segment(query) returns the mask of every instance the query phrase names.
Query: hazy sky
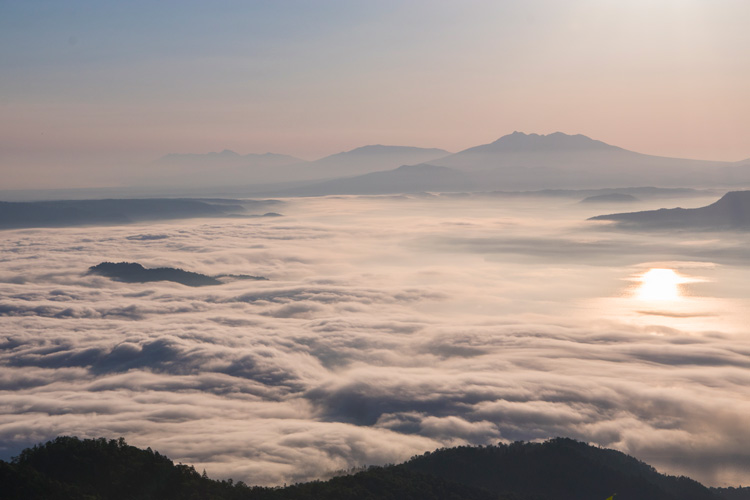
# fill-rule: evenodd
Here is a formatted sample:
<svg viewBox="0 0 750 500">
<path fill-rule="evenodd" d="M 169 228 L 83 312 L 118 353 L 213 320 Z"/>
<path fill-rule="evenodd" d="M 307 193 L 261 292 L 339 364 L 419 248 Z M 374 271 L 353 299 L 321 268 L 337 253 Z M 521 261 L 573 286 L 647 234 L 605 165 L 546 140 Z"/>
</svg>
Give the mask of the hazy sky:
<svg viewBox="0 0 750 500">
<path fill-rule="evenodd" d="M 181 2 L 25 1 L 4 0 L 0 5 L 0 168 L 11 170 L 29 166 L 66 166 L 90 164 L 103 168 L 156 158 L 168 152 L 203 152 L 228 148 L 244 153 L 280 152 L 310 159 L 372 143 L 439 147 L 454 151 L 492 141 L 512 131 L 580 133 L 643 153 L 707 159 L 738 160 L 750 157 L 750 3 L 744 0 L 657 0 L 624 2 L 599 0 L 465 1 L 317 1 Z"/>
</svg>

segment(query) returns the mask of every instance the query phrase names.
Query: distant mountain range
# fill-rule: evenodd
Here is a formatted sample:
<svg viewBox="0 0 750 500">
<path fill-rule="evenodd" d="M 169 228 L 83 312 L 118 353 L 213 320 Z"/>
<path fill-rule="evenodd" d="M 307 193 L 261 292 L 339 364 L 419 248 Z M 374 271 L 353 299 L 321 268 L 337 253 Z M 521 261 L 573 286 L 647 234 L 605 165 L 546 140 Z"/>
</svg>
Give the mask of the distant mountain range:
<svg viewBox="0 0 750 500">
<path fill-rule="evenodd" d="M 405 165 L 420 164 L 444 157 L 451 153 L 441 149 L 397 146 L 370 145 L 357 148 L 350 151 L 335 154 L 309 163 L 300 169 L 300 176 L 307 175 L 309 179 L 320 179 L 346 177 L 388 170 Z"/>
<path fill-rule="evenodd" d="M 244 500 L 323 499 L 340 500 L 381 499 L 418 500 L 458 499 L 465 500 L 606 500 L 611 497 L 621 500 L 750 500 L 750 488 L 709 488 L 689 478 L 664 475 L 645 463 L 615 450 L 594 447 L 571 439 L 558 438 L 542 443 L 517 442 L 507 445 L 450 448 L 429 452 L 398 465 L 371 468 L 325 480 L 272 488 L 249 486 L 242 482 L 212 480 L 187 465 L 177 465 L 160 453 L 128 446 L 124 440 L 80 439 L 73 437 L 59 437 L 54 440 L 25 450 L 11 462 L 0 461 L 0 490 L 4 499 L 11 500 L 38 498 L 62 499 L 155 500 L 183 499 Z"/>
<path fill-rule="evenodd" d="M 703 230 L 750 230 L 750 191 L 736 191 L 727 193 L 719 200 L 708 206 L 692 209 L 674 208 L 596 216 L 588 220 L 613 221 L 618 227 L 638 229 L 680 229 Z"/>
<path fill-rule="evenodd" d="M 284 189 L 285 194 L 295 196 L 316 196 L 340 194 L 376 195 L 381 194 L 423 192 L 427 191 L 473 191 L 480 190 L 482 186 L 465 173 L 449 168 L 423 164 L 417 165 L 405 165 L 393 170 L 374 172 L 357 176 L 340 178 L 307 184 L 302 186 Z"/>
<path fill-rule="evenodd" d="M 212 183 L 225 182 L 235 186 L 243 184 L 252 192 L 266 191 L 282 195 L 378 194 L 426 191 L 588 189 L 642 186 L 671 187 L 718 187 L 750 185 L 750 159 L 739 162 L 706 161 L 652 156 L 631 151 L 580 135 L 569 135 L 559 132 L 547 135 L 514 132 L 491 143 L 472 147 L 454 154 L 442 150 L 394 146 L 367 146 L 336 154 L 311 162 L 294 162 L 293 158 L 280 155 L 280 162 L 272 167 L 259 167 L 254 155 L 241 156 L 227 151 L 205 155 L 167 155 L 160 162 L 192 169 L 200 165 L 202 178 L 210 177 Z"/>
<path fill-rule="evenodd" d="M 633 175 L 635 168 L 639 175 L 647 174 L 646 169 L 658 169 L 659 171 L 651 177 L 658 180 L 673 168 L 678 168 L 682 171 L 715 167 L 730 167 L 735 165 L 728 162 L 693 160 L 653 156 L 634 152 L 580 135 L 569 135 L 559 132 L 547 135 L 529 134 L 514 132 L 499 139 L 492 143 L 474 147 L 432 162 L 432 164 L 472 171 L 483 171 L 513 168 L 541 168 L 576 173 L 586 172 L 597 175 L 619 176 Z"/>
<path fill-rule="evenodd" d="M 140 169 L 133 169 L 124 185 L 102 189 L 82 189 L 70 191 L 70 196 L 60 192 L 40 191 L 26 195 L 10 191 L 0 192 L 0 197 L 7 199 L 47 199 L 150 196 L 211 197 L 308 196 L 334 194 L 391 194 L 415 192 L 582 190 L 635 187 L 684 188 L 750 188 L 750 159 L 734 162 L 708 161 L 662 157 L 637 153 L 581 135 L 569 135 L 559 132 L 545 135 L 514 132 L 495 141 L 453 153 L 440 149 L 403 146 L 369 145 L 338 153 L 313 161 L 305 161 L 292 156 L 272 153 L 241 155 L 229 150 L 202 154 L 169 154 Z"/>
<path fill-rule="evenodd" d="M 154 162 L 160 170 L 155 175 L 165 181 L 175 174 L 187 175 L 193 184 L 205 183 L 234 185 L 238 183 L 255 184 L 263 184 L 319 180 L 354 176 L 362 174 L 391 169 L 407 164 L 419 164 L 450 155 L 446 150 L 400 146 L 369 145 L 325 157 L 315 161 L 305 161 L 290 156 L 267 153 L 263 155 L 240 155 L 226 149 L 220 153 L 194 154 L 169 154 Z"/>
<path fill-rule="evenodd" d="M 406 186 L 402 185 L 403 172 L 396 170 L 384 171 L 377 179 L 377 192 L 433 191 L 436 184 L 443 191 L 472 189 L 493 190 L 523 189 L 528 190 L 553 189 L 586 189 L 643 186 L 670 187 L 704 187 L 750 185 L 750 162 L 745 161 L 736 163 L 670 158 L 646 155 L 630 151 L 579 135 L 569 135 L 558 133 L 543 135 L 515 132 L 492 143 L 475 147 L 428 162 L 419 170 L 413 170 Z M 372 177 L 362 176 L 346 180 L 347 189 L 352 193 L 372 192 Z M 322 195 L 325 186 L 341 194 L 342 182 L 317 187 Z M 450 177 L 454 180 L 445 182 Z"/>
</svg>

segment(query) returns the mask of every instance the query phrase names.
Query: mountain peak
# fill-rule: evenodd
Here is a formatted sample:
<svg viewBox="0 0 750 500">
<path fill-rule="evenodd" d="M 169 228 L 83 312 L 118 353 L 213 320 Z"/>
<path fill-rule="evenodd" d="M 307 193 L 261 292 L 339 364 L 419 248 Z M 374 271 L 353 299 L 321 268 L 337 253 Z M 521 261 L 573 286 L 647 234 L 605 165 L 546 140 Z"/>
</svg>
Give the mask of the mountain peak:
<svg viewBox="0 0 750 500">
<path fill-rule="evenodd" d="M 481 148 L 486 151 L 506 151 L 510 152 L 533 151 L 587 150 L 594 149 L 620 149 L 600 141 L 592 139 L 582 134 L 570 135 L 560 132 L 556 132 L 546 135 L 542 135 L 534 133 L 528 134 L 517 131 L 501 137 L 492 143 L 474 148 L 470 150 L 478 150 Z"/>
<path fill-rule="evenodd" d="M 226 157 L 236 157 L 240 156 L 239 154 L 233 151 L 228 149 L 224 149 L 219 153 L 215 153 L 219 156 Z"/>
<path fill-rule="evenodd" d="M 376 144 L 372 145 L 366 145 L 338 154 L 364 154 L 368 155 L 377 154 L 407 154 L 411 153 L 418 154 L 426 152 L 433 152 L 444 155 L 451 154 L 448 152 L 443 150 L 432 148 L 422 148 L 406 146 L 397 146 L 389 145 Z"/>
</svg>

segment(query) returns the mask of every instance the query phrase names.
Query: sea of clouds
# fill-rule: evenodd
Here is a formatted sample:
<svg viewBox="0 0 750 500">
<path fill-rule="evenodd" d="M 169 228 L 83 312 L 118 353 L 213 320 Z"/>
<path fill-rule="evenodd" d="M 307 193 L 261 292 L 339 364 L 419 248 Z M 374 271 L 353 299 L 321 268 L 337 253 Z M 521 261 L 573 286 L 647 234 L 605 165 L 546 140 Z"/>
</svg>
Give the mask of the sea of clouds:
<svg viewBox="0 0 750 500">
<path fill-rule="evenodd" d="M 132 445 L 151 448 L 216 477 L 268 485 L 323 477 L 345 467 L 401 461 L 436 447 L 567 436 L 626 451 L 666 472 L 690 475 L 709 484 L 747 484 L 750 479 L 750 360 L 748 283 L 749 236 L 724 233 L 622 233 L 584 219 L 623 208 L 581 206 L 568 199 L 426 196 L 402 197 L 337 197 L 289 200 L 278 209 L 285 217 L 262 219 L 210 219 L 119 226 L 0 231 L 0 458 L 8 459 L 27 446 L 61 435 L 124 437 Z M 208 274 L 265 275 L 269 281 L 234 280 L 219 286 L 193 288 L 174 283 L 123 283 L 85 273 L 101 261 L 131 261 L 150 267 L 168 266 Z M 643 302 L 634 296 L 638 275 L 651 267 L 669 267 L 695 279 L 678 303 Z"/>
</svg>

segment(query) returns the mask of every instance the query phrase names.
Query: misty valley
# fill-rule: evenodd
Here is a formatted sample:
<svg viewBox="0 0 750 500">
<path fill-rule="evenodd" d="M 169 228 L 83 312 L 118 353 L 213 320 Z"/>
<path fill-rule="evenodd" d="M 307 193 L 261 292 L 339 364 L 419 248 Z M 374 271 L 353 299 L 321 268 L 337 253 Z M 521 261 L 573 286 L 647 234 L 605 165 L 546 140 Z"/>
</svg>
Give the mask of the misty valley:
<svg viewBox="0 0 750 500">
<path fill-rule="evenodd" d="M 2 231 L 0 364 L 3 401 L 0 430 L 4 459 L 61 434 L 92 438 L 126 436 L 130 445 L 153 448 L 214 478 L 232 478 L 253 485 L 275 485 L 328 477 L 335 471 L 370 464 L 397 463 L 434 448 L 568 437 L 624 451 L 668 474 L 687 475 L 706 484 L 742 484 L 747 470 L 725 458 L 744 453 L 750 431 L 744 423 L 750 404 L 744 396 L 748 382 L 747 298 L 749 233 L 743 228 L 621 227 L 614 221 L 588 220 L 602 215 L 680 207 L 688 209 L 713 206 L 723 195 L 713 191 L 623 191 L 620 196 L 581 201 L 601 193 L 578 192 L 492 193 L 415 193 L 400 195 L 278 198 L 273 205 L 279 217 L 222 216 L 136 221 L 125 224 L 12 229 Z M 201 280 L 214 286 L 187 286 L 174 277 Z M 159 271 L 170 275 L 155 282 L 142 273 Z M 114 268 L 99 274 L 88 269 L 107 263 Z M 108 272 L 131 273 L 110 279 Z"/>
</svg>

